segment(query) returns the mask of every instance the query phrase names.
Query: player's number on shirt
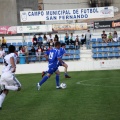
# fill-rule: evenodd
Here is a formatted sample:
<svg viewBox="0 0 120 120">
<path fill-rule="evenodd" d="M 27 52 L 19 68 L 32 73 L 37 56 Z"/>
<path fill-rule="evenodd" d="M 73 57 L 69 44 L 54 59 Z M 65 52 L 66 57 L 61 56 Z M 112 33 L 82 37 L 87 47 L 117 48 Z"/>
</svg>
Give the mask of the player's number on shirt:
<svg viewBox="0 0 120 120">
<path fill-rule="evenodd" d="M 52 52 L 50 52 L 49 57 L 49 59 L 53 59 L 53 57 L 54 53 Z"/>
</svg>

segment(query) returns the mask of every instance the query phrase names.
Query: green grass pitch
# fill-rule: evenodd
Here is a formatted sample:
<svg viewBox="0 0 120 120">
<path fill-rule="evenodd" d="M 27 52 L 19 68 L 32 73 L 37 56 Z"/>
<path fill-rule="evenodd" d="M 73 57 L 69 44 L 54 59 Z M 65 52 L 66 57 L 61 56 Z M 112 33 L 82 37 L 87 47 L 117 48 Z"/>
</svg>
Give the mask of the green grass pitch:
<svg viewBox="0 0 120 120">
<path fill-rule="evenodd" d="M 64 74 L 62 72 L 60 76 L 61 82 L 67 83 L 67 88 L 63 90 L 56 90 L 55 85 L 55 75 L 54 75 L 41 87 L 40 91 L 37 91 L 36 87 L 36 83 L 41 79 L 41 74 L 34 74 L 16 75 L 19 80 L 22 84 L 22 90 L 19 92 L 14 92 L 10 91 L 4 102 L 3 107 L 3 108 L 0 112 L 0 120 L 120 120 L 120 70 L 110 70 L 108 71 L 95 71 L 73 72 L 69 72 L 69 74 L 72 78 L 68 79 L 64 79 Z"/>
</svg>

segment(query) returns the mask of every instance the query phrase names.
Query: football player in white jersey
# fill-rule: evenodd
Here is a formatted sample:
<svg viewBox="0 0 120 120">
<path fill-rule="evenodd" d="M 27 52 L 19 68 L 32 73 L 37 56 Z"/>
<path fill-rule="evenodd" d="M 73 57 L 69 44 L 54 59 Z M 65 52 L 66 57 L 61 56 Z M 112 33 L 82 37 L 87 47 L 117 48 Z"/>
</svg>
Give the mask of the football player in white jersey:
<svg viewBox="0 0 120 120">
<path fill-rule="evenodd" d="M 15 46 L 11 45 L 9 47 L 9 54 L 4 57 L 4 67 L 2 71 L 0 82 L 0 91 L 1 89 L 0 96 L 0 109 L 2 109 L 2 104 L 6 96 L 7 95 L 9 90 L 18 91 L 21 89 L 21 84 L 14 75 L 15 71 L 16 71 L 16 67 L 17 57 L 15 53 Z"/>
</svg>

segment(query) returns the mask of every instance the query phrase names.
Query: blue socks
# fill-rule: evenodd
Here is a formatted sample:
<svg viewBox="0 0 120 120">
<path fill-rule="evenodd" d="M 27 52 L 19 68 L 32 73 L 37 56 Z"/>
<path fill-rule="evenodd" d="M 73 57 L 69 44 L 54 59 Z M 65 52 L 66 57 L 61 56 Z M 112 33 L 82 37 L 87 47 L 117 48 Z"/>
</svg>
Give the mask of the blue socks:
<svg viewBox="0 0 120 120">
<path fill-rule="evenodd" d="M 56 75 L 56 86 L 59 86 L 59 75 Z"/>
<path fill-rule="evenodd" d="M 39 83 L 40 87 L 44 82 L 46 82 L 49 77 L 48 76 L 44 76 L 40 82 Z"/>
</svg>

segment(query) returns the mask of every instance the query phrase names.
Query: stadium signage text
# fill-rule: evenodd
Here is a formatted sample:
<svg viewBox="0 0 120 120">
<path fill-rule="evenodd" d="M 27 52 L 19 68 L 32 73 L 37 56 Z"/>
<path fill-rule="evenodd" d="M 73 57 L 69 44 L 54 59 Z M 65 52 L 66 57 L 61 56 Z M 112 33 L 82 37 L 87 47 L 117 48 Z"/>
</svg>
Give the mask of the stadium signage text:
<svg viewBox="0 0 120 120">
<path fill-rule="evenodd" d="M 52 21 L 67 20 L 85 19 L 96 18 L 114 17 L 114 10 L 112 6 L 108 7 L 104 7 L 90 8 L 74 9 L 57 10 L 53 10 L 37 11 L 20 11 L 20 18 L 21 22 L 28 22 L 43 21 Z"/>
</svg>

